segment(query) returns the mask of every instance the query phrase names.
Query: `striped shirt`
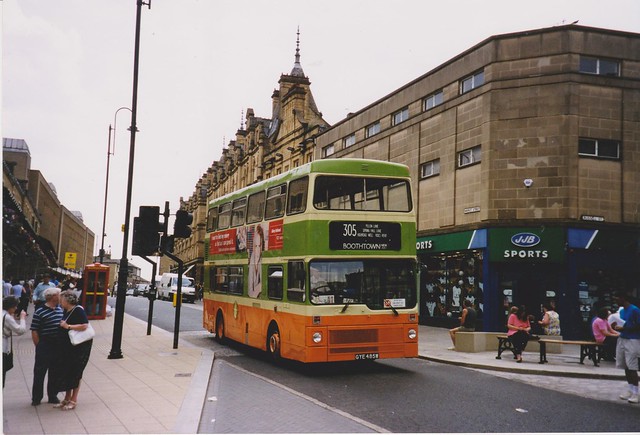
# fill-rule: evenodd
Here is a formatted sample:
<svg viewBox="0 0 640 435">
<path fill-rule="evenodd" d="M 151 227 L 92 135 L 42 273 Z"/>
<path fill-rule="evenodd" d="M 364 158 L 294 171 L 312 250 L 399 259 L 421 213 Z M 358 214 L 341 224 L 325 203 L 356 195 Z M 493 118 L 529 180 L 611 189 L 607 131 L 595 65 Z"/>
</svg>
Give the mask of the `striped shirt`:
<svg viewBox="0 0 640 435">
<path fill-rule="evenodd" d="M 38 332 L 40 338 L 47 337 L 56 337 L 57 335 L 59 326 L 63 316 L 63 311 L 61 307 L 57 306 L 53 309 L 49 307 L 45 304 L 35 310 L 32 320 L 30 330 Z"/>
</svg>

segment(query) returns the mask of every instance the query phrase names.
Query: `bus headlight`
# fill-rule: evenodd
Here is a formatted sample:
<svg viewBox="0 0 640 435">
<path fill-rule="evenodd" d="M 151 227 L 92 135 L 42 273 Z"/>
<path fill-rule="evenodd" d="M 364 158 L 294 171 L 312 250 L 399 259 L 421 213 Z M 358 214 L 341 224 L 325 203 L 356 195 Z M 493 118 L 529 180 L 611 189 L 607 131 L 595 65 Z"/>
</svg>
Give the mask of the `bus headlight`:
<svg viewBox="0 0 640 435">
<path fill-rule="evenodd" d="M 409 329 L 408 332 L 408 338 L 412 340 L 416 338 L 417 337 L 417 333 L 415 329 Z"/>
<path fill-rule="evenodd" d="M 315 344 L 316 343 L 320 343 L 322 340 L 322 333 L 320 332 L 315 332 L 312 337 Z"/>
</svg>

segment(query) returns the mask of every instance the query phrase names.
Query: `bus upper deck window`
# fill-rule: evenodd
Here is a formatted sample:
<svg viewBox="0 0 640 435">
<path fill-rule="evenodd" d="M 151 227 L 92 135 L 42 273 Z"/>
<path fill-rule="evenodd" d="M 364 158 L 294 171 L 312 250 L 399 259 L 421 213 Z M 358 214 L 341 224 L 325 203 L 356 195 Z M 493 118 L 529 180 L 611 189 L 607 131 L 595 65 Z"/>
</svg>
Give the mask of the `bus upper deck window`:
<svg viewBox="0 0 640 435">
<path fill-rule="evenodd" d="M 315 208 L 322 210 L 350 210 L 407 212 L 411 210 L 410 190 L 407 181 L 391 178 L 368 178 L 337 176 L 320 176 L 316 179 L 313 199 Z"/>
<path fill-rule="evenodd" d="M 265 211 L 265 219 L 271 219 L 284 216 L 284 211 L 286 196 L 286 183 L 278 186 L 273 187 L 267 190 L 267 197 Z"/>
<path fill-rule="evenodd" d="M 241 198 L 233 201 L 233 207 L 231 219 L 231 226 L 233 227 L 245 224 L 245 215 L 246 211 L 247 199 L 245 198 Z"/>
<path fill-rule="evenodd" d="M 229 227 L 231 219 L 231 214 L 232 206 L 230 202 L 223 204 L 219 207 L 218 224 L 217 229 L 225 229 Z"/>
<path fill-rule="evenodd" d="M 218 209 L 214 207 L 215 208 L 208 209 L 206 230 L 209 232 L 214 231 L 216 228 L 218 212 Z"/>
<path fill-rule="evenodd" d="M 306 208 L 308 185 L 308 178 L 304 177 L 290 182 L 287 207 L 287 214 L 290 215 L 304 212 Z"/>
<path fill-rule="evenodd" d="M 261 191 L 249 196 L 247 208 L 247 224 L 254 223 L 261 221 L 263 217 L 265 201 L 265 191 Z"/>
</svg>

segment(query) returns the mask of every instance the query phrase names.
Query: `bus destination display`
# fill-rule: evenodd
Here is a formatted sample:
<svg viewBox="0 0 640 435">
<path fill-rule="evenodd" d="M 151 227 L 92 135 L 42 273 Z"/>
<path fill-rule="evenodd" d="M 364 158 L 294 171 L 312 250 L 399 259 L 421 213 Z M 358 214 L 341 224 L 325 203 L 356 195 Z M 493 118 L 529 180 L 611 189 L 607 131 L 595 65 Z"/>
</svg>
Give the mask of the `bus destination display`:
<svg viewBox="0 0 640 435">
<path fill-rule="evenodd" d="M 332 221 L 329 227 L 330 249 L 335 250 L 373 250 L 377 251 L 390 250 L 400 250 L 401 246 L 401 227 L 400 223 L 384 222 Z"/>
</svg>

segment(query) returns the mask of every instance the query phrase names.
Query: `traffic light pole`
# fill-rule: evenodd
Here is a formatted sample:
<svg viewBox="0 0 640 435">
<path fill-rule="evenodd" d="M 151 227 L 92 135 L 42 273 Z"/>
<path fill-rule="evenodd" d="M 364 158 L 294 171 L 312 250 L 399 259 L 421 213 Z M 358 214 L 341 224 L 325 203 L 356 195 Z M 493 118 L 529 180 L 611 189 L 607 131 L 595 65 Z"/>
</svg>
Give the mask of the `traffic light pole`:
<svg viewBox="0 0 640 435">
<path fill-rule="evenodd" d="M 184 263 L 179 257 L 175 256 L 171 253 L 167 252 L 163 252 L 163 255 L 165 255 L 174 261 L 178 263 L 178 278 L 176 296 L 176 307 L 174 329 L 174 334 L 173 349 L 178 349 L 179 330 L 180 324 L 180 319 L 182 292 L 182 281 L 183 267 Z"/>
<path fill-rule="evenodd" d="M 152 264 L 152 272 L 151 285 L 148 294 L 149 303 L 147 329 L 147 335 L 151 335 L 151 330 L 153 314 L 154 302 L 155 301 L 157 292 L 155 284 L 155 278 L 157 270 L 157 263 L 151 260 L 145 256 L 141 256 L 144 260 Z"/>
</svg>

